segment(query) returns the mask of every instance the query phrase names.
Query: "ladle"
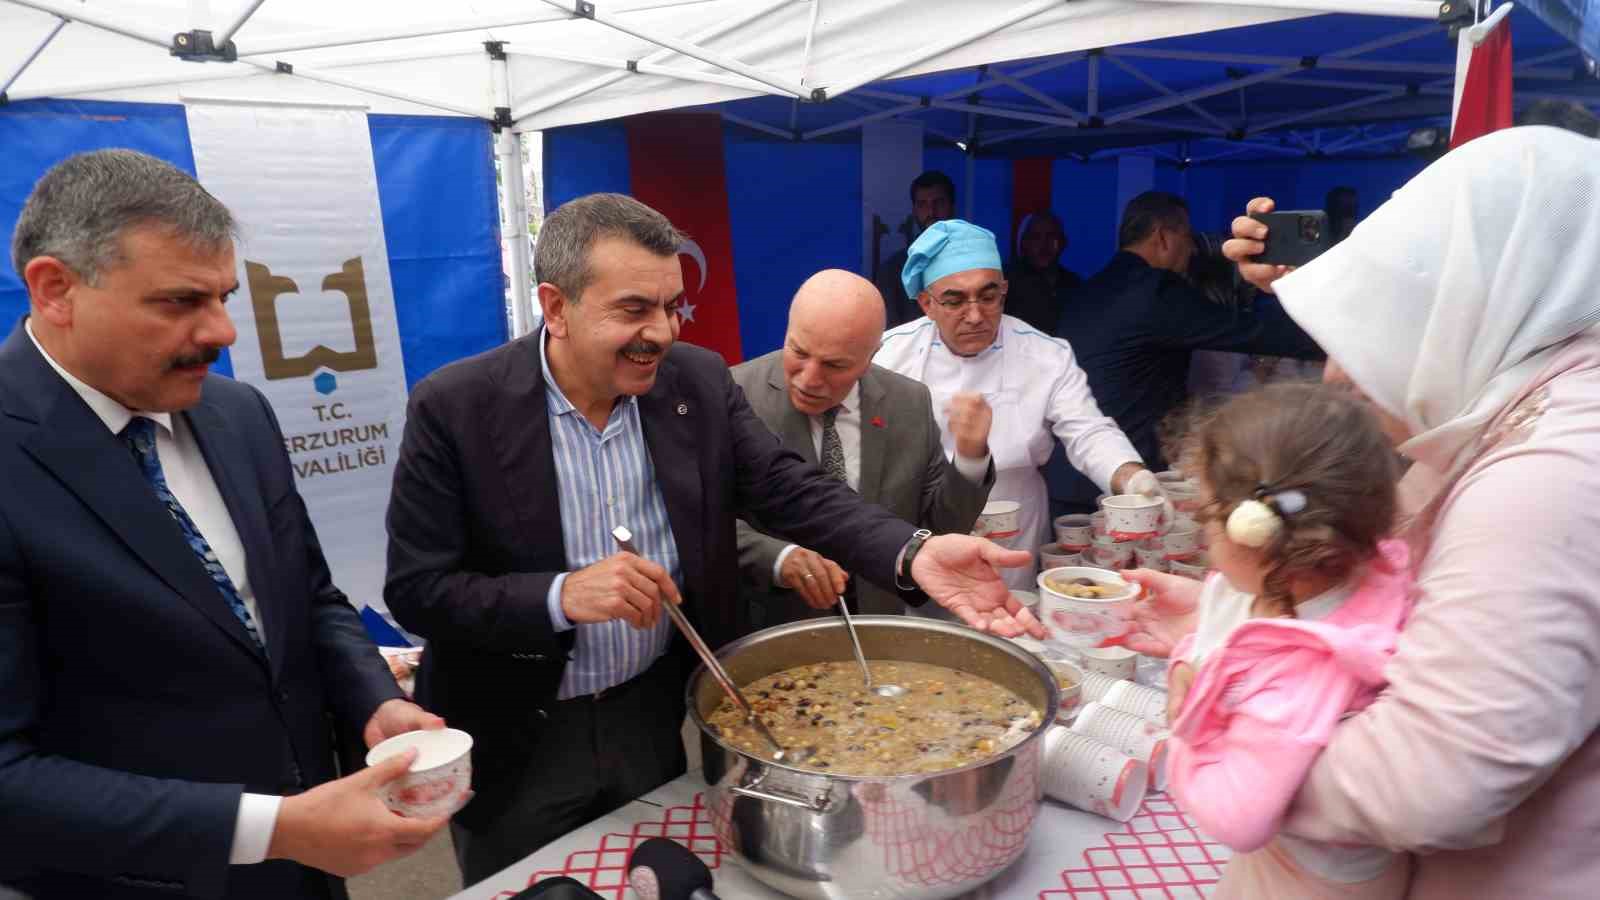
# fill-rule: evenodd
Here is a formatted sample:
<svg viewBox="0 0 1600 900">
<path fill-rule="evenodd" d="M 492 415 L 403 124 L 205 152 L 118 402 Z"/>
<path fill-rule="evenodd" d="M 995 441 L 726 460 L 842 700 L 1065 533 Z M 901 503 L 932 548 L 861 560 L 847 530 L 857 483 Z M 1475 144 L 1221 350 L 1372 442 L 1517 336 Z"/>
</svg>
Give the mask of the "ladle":
<svg viewBox="0 0 1600 900">
<path fill-rule="evenodd" d="M 871 672 L 866 661 L 845 600 L 842 596 L 836 606 L 843 617 L 855 656 L 861 668 L 866 688 L 876 695 L 887 698 L 893 698 L 901 696 L 907 692 L 905 688 L 896 684 L 886 683 L 874 686 Z"/>
<path fill-rule="evenodd" d="M 774 761 L 798 765 L 815 753 L 816 747 L 786 748 L 774 737 L 748 701 L 734 684 L 716 657 L 676 605 L 663 599 L 661 604 L 674 624 L 688 641 L 714 678 L 737 707 L 743 711 L 747 722 L 772 748 Z M 621 549 L 635 555 L 640 555 L 633 544 L 631 530 L 619 525 L 612 530 L 612 535 Z"/>
</svg>

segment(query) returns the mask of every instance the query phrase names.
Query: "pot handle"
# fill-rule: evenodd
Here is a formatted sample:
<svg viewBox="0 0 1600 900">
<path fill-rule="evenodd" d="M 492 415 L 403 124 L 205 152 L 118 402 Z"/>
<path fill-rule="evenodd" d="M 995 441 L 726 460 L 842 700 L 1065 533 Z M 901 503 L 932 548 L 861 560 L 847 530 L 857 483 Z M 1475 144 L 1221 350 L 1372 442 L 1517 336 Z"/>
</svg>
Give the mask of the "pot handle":
<svg viewBox="0 0 1600 900">
<path fill-rule="evenodd" d="M 753 799 L 771 802 L 816 813 L 826 813 L 833 803 L 830 792 L 822 792 L 813 797 L 808 798 L 774 788 L 763 788 L 762 783 L 765 779 L 767 773 L 764 769 L 743 785 L 736 784 L 729 787 L 731 793 Z"/>
</svg>

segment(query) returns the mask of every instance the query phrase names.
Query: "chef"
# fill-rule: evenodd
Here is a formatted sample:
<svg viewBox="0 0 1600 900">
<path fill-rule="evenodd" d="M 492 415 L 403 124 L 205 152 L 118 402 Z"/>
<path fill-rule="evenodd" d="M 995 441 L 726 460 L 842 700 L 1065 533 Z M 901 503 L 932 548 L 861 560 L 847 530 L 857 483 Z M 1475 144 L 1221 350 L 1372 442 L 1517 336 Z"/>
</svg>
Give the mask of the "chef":
<svg viewBox="0 0 1600 900">
<path fill-rule="evenodd" d="M 1136 493 L 1161 497 L 1161 486 L 1115 423 L 1100 412 L 1069 344 L 1004 313 L 1007 286 L 993 233 L 960 219 L 931 224 L 910 247 L 902 276 L 907 295 L 915 298 L 924 316 L 886 332 L 874 363 L 920 381 L 929 387 L 947 455 L 955 449 L 949 425 L 951 398 L 962 392 L 980 392 L 993 410 L 989 444 L 997 476 L 988 500 L 1014 500 L 1020 504 L 1019 533 L 1011 546 L 1032 551 L 1052 540 L 1047 489 L 1038 467 L 1050 456 L 1052 437 L 1060 440 L 1070 463 L 1108 493 Z M 1012 588 L 1033 586 L 1033 571 L 1022 567 L 1002 573 Z"/>
</svg>

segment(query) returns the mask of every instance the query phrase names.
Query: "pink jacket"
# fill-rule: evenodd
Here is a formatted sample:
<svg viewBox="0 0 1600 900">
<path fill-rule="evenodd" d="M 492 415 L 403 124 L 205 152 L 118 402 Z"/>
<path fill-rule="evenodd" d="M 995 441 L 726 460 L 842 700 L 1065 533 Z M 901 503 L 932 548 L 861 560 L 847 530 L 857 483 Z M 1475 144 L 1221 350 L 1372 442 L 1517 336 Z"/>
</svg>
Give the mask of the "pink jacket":
<svg viewBox="0 0 1600 900">
<path fill-rule="evenodd" d="M 1351 597 L 1323 620 L 1252 619 L 1239 626 L 1202 663 L 1174 725 L 1168 760 L 1169 790 L 1204 833 L 1241 853 L 1261 848 L 1279 830 L 1289 805 L 1343 715 L 1370 705 L 1384 684 L 1383 669 L 1395 650 L 1397 637 L 1410 609 L 1412 580 L 1407 549 L 1401 541 L 1384 541 L 1366 576 Z M 1183 659 L 1192 641 L 1192 635 L 1177 646 L 1171 658 Z"/>
</svg>

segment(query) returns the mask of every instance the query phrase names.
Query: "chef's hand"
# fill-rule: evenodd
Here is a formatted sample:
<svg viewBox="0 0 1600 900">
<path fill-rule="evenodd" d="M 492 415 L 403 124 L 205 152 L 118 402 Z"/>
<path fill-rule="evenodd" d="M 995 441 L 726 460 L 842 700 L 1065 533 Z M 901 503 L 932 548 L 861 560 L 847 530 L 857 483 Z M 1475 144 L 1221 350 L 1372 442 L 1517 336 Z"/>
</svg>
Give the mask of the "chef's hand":
<svg viewBox="0 0 1600 900">
<path fill-rule="evenodd" d="M 1248 202 L 1246 215 L 1234 219 L 1231 227 L 1233 238 L 1224 242 L 1222 249 L 1225 257 L 1235 262 L 1241 275 L 1244 279 L 1264 292 L 1273 293 L 1273 282 L 1292 271 L 1294 267 L 1256 263 L 1253 259 L 1265 250 L 1265 241 L 1269 231 L 1268 226 L 1250 217 L 1254 213 L 1269 213 L 1275 209 L 1275 203 L 1271 198 L 1259 197 Z"/>
<path fill-rule="evenodd" d="M 561 587 L 561 609 L 571 623 L 593 623 L 622 619 L 637 629 L 653 628 L 661 613 L 659 605 L 662 601 L 681 604 L 681 596 L 667 571 L 658 564 L 622 550 L 605 559 L 571 573 L 563 581 Z"/>
<path fill-rule="evenodd" d="M 957 454 L 968 459 L 983 459 L 989 455 L 987 440 L 992 426 L 992 410 L 981 394 L 976 392 L 963 392 L 953 395 L 945 410 L 948 420 L 948 428 L 954 441 Z"/>
<path fill-rule="evenodd" d="M 1043 625 L 1013 597 L 1008 586 L 1001 579 L 998 569 L 1030 565 L 1033 556 L 1024 550 L 1007 550 L 986 539 L 969 535 L 947 534 L 930 537 L 912 561 L 912 578 L 936 602 L 948 609 L 973 628 L 1009 637 L 1026 633 L 1040 639 L 1048 637 Z"/>
<path fill-rule="evenodd" d="M 1193 580 L 1145 569 L 1121 572 L 1124 579 L 1141 587 L 1140 595 L 1130 607 L 1130 631 L 1121 640 L 1127 648 L 1145 655 L 1164 658 L 1169 657 L 1176 644 L 1195 630 L 1198 618 L 1197 606 L 1202 583 Z"/>
<path fill-rule="evenodd" d="M 780 568 L 780 587 L 796 590 L 811 608 L 822 610 L 830 608 L 836 604 L 848 581 L 848 574 L 833 561 L 811 550 L 798 546 L 789 551 Z"/>
</svg>

